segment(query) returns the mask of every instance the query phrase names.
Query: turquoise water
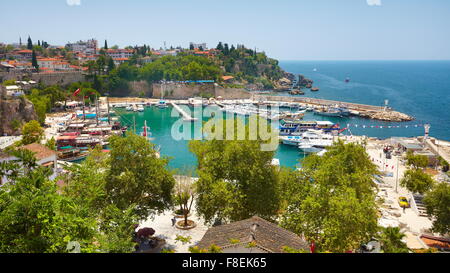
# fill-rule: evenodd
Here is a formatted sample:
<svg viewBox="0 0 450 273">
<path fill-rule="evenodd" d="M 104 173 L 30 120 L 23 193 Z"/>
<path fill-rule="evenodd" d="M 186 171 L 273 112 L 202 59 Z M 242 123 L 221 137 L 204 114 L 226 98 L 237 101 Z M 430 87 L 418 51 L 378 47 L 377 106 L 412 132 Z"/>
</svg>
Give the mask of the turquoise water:
<svg viewBox="0 0 450 273">
<path fill-rule="evenodd" d="M 161 156 L 167 156 L 170 158 L 169 167 L 177 170 L 181 172 L 195 168 L 197 163 L 196 158 L 188 149 L 188 140 L 176 140 L 172 138 L 172 125 L 181 118 L 172 115 L 172 107 L 164 109 L 160 109 L 156 107 L 146 107 L 144 112 L 132 113 L 134 112 L 126 112 L 122 109 L 116 109 L 116 111 L 120 111 L 123 123 L 132 129 L 133 119 L 134 115 L 136 123 L 136 131 L 139 135 L 143 131 L 144 121 L 146 120 L 153 137 L 152 143 L 159 145 Z M 296 147 L 292 146 L 280 145 L 275 157 L 280 159 L 280 164 L 284 166 L 295 167 L 303 156 Z M 201 122 L 183 122 L 191 128 L 191 137 L 201 136 Z M 202 109 L 189 108 L 198 114 Z M 209 118 L 203 118 L 203 121 L 207 121 Z"/>
<path fill-rule="evenodd" d="M 389 99 L 389 105 L 397 110 L 413 116 L 417 119 L 410 122 L 392 123 L 363 119 L 355 117 L 345 118 L 335 118 L 318 116 L 311 113 L 306 113 L 304 120 L 329 120 L 345 127 L 350 124 L 350 129 L 352 134 L 384 138 L 395 136 L 404 136 L 409 137 L 423 135 L 424 131 L 423 127 L 413 127 L 426 123 L 431 123 L 430 135 L 441 139 L 450 140 L 450 116 L 449 112 L 450 102 L 450 62 L 444 61 L 416 61 L 402 61 L 390 62 L 384 61 L 342 62 L 302 62 L 287 61 L 279 63 L 285 70 L 294 73 L 300 73 L 314 80 L 314 85 L 320 88 L 320 92 L 311 92 L 307 90 L 304 96 L 376 105 L 383 105 L 385 99 Z M 196 158 L 188 149 L 186 140 L 173 140 L 171 134 L 172 124 L 177 121 L 179 117 L 171 117 L 172 108 L 160 109 L 155 107 L 145 108 L 144 113 L 125 113 L 123 121 L 129 125 L 132 124 L 132 116 L 136 118 L 137 130 L 139 134 L 146 119 L 154 138 L 153 143 L 160 146 L 162 155 L 172 158 L 168 166 L 175 169 L 181 169 L 192 168 L 196 166 Z M 275 157 L 279 159 L 282 166 L 295 167 L 303 156 L 295 146 L 280 145 Z M 192 123 L 192 133 L 201 131 L 199 127 Z M 348 83 L 343 82 L 347 76 L 352 80 Z M 401 126 L 401 128 L 389 128 L 385 126 Z M 363 124 L 370 127 L 362 128 Z"/>
</svg>

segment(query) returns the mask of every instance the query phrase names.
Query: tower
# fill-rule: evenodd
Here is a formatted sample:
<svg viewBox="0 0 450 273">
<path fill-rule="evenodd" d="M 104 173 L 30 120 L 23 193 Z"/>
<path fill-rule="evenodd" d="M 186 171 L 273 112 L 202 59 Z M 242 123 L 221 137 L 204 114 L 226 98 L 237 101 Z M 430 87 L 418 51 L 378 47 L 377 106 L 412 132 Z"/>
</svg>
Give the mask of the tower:
<svg viewBox="0 0 450 273">
<path fill-rule="evenodd" d="M 429 137 L 429 132 L 431 125 L 429 124 L 424 124 L 425 133 L 424 140 L 428 139 Z"/>
</svg>

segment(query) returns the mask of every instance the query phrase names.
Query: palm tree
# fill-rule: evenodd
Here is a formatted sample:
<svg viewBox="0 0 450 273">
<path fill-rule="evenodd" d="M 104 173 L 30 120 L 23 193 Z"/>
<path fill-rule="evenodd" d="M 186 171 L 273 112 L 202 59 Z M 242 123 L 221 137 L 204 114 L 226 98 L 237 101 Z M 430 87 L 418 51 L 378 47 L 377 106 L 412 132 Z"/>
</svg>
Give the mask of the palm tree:
<svg viewBox="0 0 450 273">
<path fill-rule="evenodd" d="M 406 236 L 404 233 L 400 232 L 400 228 L 398 227 L 386 227 L 388 228 L 384 228 L 379 236 L 380 244 L 381 242 L 382 250 L 386 253 L 405 253 L 409 252 L 409 250 L 406 244 L 401 240 Z"/>
</svg>

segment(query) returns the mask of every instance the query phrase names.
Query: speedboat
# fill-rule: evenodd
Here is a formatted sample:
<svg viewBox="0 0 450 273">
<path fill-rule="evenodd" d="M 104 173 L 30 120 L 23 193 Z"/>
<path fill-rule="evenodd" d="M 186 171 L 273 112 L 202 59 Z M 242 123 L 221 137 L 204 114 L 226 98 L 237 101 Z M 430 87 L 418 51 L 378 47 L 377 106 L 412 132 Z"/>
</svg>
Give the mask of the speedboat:
<svg viewBox="0 0 450 273">
<path fill-rule="evenodd" d="M 140 112 L 144 112 L 144 108 L 143 105 L 139 105 L 138 107 L 137 105 L 137 111 Z"/>
</svg>

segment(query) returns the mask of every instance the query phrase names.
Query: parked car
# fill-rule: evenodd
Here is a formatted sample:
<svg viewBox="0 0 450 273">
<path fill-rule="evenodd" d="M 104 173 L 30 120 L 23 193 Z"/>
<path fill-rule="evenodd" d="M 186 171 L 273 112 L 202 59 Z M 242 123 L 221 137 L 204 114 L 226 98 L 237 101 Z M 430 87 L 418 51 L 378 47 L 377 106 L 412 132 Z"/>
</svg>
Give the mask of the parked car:
<svg viewBox="0 0 450 273">
<path fill-rule="evenodd" d="M 401 207 L 404 208 L 402 207 L 409 208 L 410 206 L 410 205 L 407 198 L 405 197 L 399 197 L 399 203 L 400 207 Z"/>
</svg>

